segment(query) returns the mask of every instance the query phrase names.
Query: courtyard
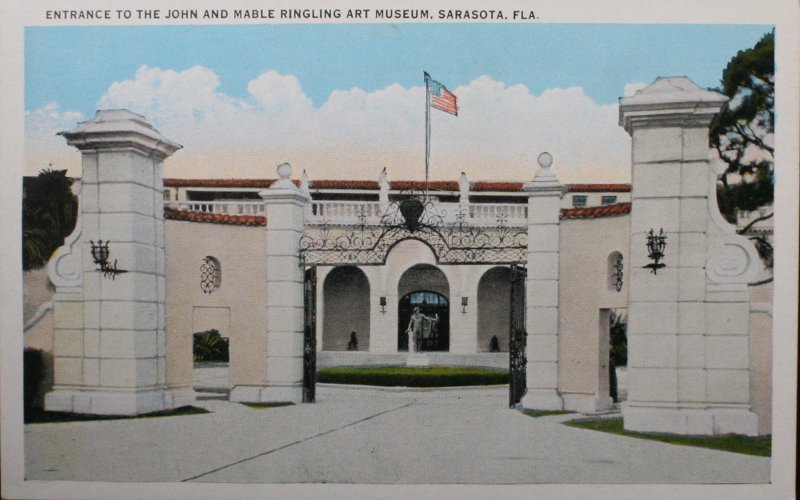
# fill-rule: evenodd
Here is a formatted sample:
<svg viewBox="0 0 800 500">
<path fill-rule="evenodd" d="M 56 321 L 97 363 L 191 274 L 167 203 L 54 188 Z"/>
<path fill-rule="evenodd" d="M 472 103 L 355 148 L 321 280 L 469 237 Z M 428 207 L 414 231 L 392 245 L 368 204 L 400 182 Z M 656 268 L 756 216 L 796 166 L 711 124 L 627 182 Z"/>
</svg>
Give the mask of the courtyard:
<svg viewBox="0 0 800 500">
<path fill-rule="evenodd" d="M 569 427 L 562 422 L 582 416 L 573 414 L 534 418 L 507 407 L 508 386 L 433 389 L 379 388 L 318 384 L 316 403 L 264 408 L 229 402 L 215 389 L 226 382 L 224 370 L 217 368 L 196 369 L 195 380 L 204 388 L 195 404 L 210 413 L 184 416 L 26 425 L 25 432 L 26 478 L 40 480 L 264 483 L 463 484 L 592 483 L 765 483 L 770 481 L 770 459 L 643 440 Z"/>
</svg>

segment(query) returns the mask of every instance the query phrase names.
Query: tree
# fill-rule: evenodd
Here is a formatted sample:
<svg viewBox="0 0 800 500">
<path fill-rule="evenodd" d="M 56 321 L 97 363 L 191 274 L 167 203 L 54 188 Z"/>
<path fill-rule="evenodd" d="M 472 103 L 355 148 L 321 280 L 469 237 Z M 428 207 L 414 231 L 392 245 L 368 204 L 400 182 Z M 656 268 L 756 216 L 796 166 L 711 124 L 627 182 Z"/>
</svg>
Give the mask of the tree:
<svg viewBox="0 0 800 500">
<path fill-rule="evenodd" d="M 22 209 L 23 249 L 23 269 L 27 271 L 40 268 L 45 265 L 54 251 L 63 244 L 64 238 L 72 232 L 76 223 L 78 202 L 76 197 L 70 190 L 72 180 L 66 176 L 66 170 L 43 169 L 37 177 L 26 183 Z"/>
<path fill-rule="evenodd" d="M 721 212 L 730 222 L 735 223 L 738 210 L 751 211 L 773 202 L 774 181 L 772 136 L 774 132 L 774 31 L 765 34 L 752 48 L 739 51 L 731 60 L 723 72 L 720 91 L 730 98 L 728 105 L 715 119 L 712 125 L 710 137 L 711 146 L 716 149 L 720 157 L 728 166 L 720 178 L 718 188 L 718 199 Z"/>
</svg>

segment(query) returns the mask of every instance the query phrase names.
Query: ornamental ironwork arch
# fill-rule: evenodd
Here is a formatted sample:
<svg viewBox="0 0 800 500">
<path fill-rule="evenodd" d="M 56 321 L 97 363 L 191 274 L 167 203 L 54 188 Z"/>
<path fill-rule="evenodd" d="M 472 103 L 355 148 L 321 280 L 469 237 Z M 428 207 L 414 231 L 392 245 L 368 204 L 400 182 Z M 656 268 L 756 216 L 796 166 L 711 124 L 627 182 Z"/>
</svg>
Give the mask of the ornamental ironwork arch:
<svg viewBox="0 0 800 500">
<path fill-rule="evenodd" d="M 527 258 L 527 227 L 508 225 L 509 212 L 500 210 L 493 225 L 475 224 L 470 221 L 469 206 L 459 204 L 451 215 L 424 191 L 402 191 L 389 204 L 377 222 L 370 223 L 364 208 L 355 214 L 358 220 L 356 224 L 333 224 L 325 220 L 321 223 L 305 225 L 300 241 L 301 265 L 308 266 L 343 264 L 376 265 L 384 264 L 393 247 L 405 240 L 420 240 L 433 250 L 437 264 L 505 264 L 524 263 Z"/>
</svg>

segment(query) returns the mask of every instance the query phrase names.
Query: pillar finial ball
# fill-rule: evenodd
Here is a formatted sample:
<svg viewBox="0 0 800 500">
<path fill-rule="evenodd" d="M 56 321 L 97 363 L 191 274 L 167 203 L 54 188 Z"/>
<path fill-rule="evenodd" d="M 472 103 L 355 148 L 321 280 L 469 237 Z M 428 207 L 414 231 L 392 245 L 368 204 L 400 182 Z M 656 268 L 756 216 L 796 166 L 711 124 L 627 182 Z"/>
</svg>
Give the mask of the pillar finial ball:
<svg viewBox="0 0 800 500">
<path fill-rule="evenodd" d="M 546 152 L 542 152 L 537 158 L 538 163 L 542 168 L 547 169 L 551 167 L 553 162 L 553 157 L 550 153 Z"/>
<path fill-rule="evenodd" d="M 278 175 L 281 180 L 288 180 L 292 173 L 292 166 L 288 163 L 282 163 L 277 167 L 277 171 Z"/>
</svg>

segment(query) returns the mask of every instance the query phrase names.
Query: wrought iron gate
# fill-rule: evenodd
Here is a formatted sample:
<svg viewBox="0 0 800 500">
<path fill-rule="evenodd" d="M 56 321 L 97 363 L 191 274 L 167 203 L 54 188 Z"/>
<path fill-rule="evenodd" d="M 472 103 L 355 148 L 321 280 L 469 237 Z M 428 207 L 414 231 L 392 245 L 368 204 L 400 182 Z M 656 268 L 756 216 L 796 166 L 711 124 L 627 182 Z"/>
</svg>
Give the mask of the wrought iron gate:
<svg viewBox="0 0 800 500">
<path fill-rule="evenodd" d="M 317 277 L 316 267 L 311 267 L 305 271 L 304 282 L 304 332 L 303 365 L 303 386 L 302 401 L 308 403 L 313 403 L 315 399 L 316 369 L 316 286 Z"/>
<path fill-rule="evenodd" d="M 509 404 L 512 409 L 519 403 L 526 390 L 526 341 L 527 333 L 525 329 L 525 293 L 526 269 L 513 264 L 511 267 L 510 308 L 509 374 L 510 378 L 509 385 Z"/>
</svg>

